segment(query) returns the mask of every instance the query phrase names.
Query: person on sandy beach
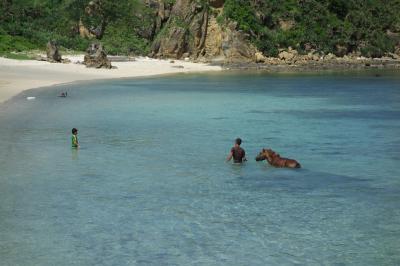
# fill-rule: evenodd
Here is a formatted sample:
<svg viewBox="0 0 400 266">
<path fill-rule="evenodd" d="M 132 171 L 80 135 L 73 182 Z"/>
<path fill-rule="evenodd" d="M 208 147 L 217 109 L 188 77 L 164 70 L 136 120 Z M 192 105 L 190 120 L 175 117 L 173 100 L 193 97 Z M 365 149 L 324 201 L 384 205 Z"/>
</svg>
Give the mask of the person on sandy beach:
<svg viewBox="0 0 400 266">
<path fill-rule="evenodd" d="M 245 156 L 245 150 L 240 146 L 242 142 L 243 141 L 239 138 L 238 137 L 235 141 L 234 147 L 232 147 L 230 153 L 227 158 L 226 160 L 227 162 L 231 160 L 233 158 L 234 163 L 241 163 L 247 161 L 247 160 Z"/>
<path fill-rule="evenodd" d="M 74 148 L 79 148 L 78 134 L 78 130 L 75 128 L 73 128 L 72 131 L 72 138 L 71 136 L 72 146 Z"/>
</svg>

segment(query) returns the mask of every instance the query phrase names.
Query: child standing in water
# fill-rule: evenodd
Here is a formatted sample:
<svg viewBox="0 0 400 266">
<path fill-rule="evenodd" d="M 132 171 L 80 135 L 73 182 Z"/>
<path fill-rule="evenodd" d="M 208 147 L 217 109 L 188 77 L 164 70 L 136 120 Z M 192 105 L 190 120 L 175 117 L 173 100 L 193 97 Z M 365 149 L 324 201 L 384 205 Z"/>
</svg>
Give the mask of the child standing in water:
<svg viewBox="0 0 400 266">
<path fill-rule="evenodd" d="M 75 148 L 79 148 L 78 134 L 78 130 L 75 128 L 73 128 L 72 131 L 72 138 L 71 136 L 72 143 L 72 147 Z"/>
</svg>

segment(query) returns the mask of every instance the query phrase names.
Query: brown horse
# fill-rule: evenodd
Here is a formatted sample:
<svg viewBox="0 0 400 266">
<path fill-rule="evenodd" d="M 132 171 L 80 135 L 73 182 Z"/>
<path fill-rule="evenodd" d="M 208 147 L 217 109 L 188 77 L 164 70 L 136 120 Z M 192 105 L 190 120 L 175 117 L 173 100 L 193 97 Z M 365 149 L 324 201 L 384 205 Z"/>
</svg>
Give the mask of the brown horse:
<svg viewBox="0 0 400 266">
<path fill-rule="evenodd" d="M 270 149 L 263 149 L 255 159 L 258 161 L 267 160 L 270 165 L 277 167 L 297 168 L 301 168 L 301 166 L 297 161 L 293 159 L 283 158 L 278 154 L 272 150 Z"/>
</svg>

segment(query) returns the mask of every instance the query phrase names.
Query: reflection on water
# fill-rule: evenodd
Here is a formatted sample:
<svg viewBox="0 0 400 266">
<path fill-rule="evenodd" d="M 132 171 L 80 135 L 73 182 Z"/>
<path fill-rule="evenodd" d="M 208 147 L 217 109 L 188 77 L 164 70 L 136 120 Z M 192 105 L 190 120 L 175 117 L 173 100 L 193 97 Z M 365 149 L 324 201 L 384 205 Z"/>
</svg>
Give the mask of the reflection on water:
<svg viewBox="0 0 400 266">
<path fill-rule="evenodd" d="M 78 160 L 78 153 L 79 149 L 75 148 L 71 148 L 71 152 L 72 156 L 71 155 L 72 160 Z"/>
<path fill-rule="evenodd" d="M 355 75 L 270 75 L 254 74 L 184 75 L 166 78 L 124 80 L 68 85 L 68 98 L 60 101 L 55 90 L 35 90 L 36 101 L 30 103 L 23 94 L 0 108 L 0 256 L 4 265 L 284 265 L 300 264 L 307 265 L 395 265 L 400 264 L 400 211 L 400 172 L 398 168 L 400 135 L 400 76 L 383 73 L 378 77 L 367 73 Z M 255 162 L 254 158 L 263 147 L 273 148 L 283 156 L 297 159 L 304 168 L 296 170 L 275 169 L 262 162 Z M 241 166 L 223 163 L 235 137 L 241 137 L 249 161 Z M 79 129 L 81 149 L 71 149 L 69 132 L 73 126 Z"/>
</svg>

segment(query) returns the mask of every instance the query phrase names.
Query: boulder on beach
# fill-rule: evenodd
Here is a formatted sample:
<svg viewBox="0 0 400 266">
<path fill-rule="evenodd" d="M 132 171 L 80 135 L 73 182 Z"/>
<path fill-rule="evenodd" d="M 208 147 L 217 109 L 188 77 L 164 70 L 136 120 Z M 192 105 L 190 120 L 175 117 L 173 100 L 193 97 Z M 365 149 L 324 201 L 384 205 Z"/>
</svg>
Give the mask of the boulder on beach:
<svg viewBox="0 0 400 266">
<path fill-rule="evenodd" d="M 55 41 L 49 41 L 47 44 L 46 51 L 47 57 L 47 61 L 50 62 L 54 63 L 57 62 L 62 62 L 62 58 L 59 52 L 58 47 L 58 46 Z"/>
<path fill-rule="evenodd" d="M 278 54 L 279 59 L 287 61 L 292 60 L 295 56 L 296 55 L 287 51 L 283 51 Z"/>
<path fill-rule="evenodd" d="M 258 63 L 262 63 L 266 62 L 266 57 L 260 52 L 256 52 L 254 56 L 255 58 L 255 62 Z"/>
<path fill-rule="evenodd" d="M 329 54 L 325 55 L 323 59 L 326 60 L 332 60 L 336 59 L 336 57 L 334 54 L 330 53 L 327 53 Z"/>
<path fill-rule="evenodd" d="M 107 55 L 102 44 L 96 43 L 92 43 L 89 47 L 86 52 L 87 52 L 85 56 L 84 55 L 84 60 L 83 64 L 90 68 L 104 68 L 111 69 L 112 67 L 111 62 L 107 57 Z"/>
</svg>

